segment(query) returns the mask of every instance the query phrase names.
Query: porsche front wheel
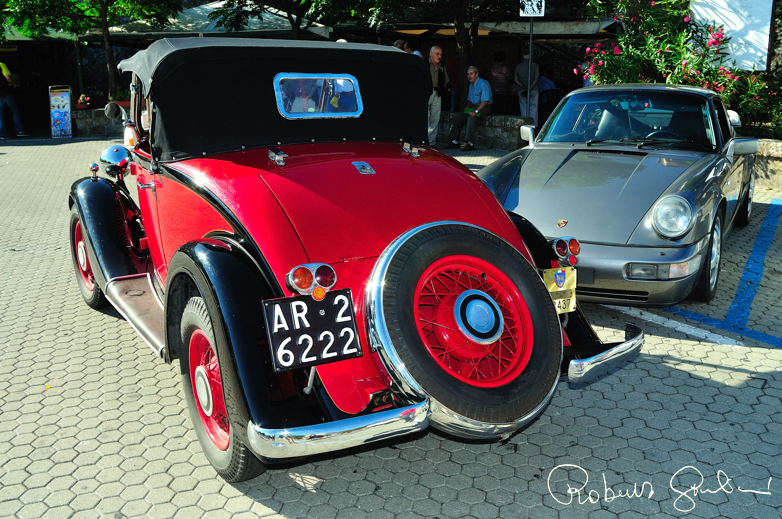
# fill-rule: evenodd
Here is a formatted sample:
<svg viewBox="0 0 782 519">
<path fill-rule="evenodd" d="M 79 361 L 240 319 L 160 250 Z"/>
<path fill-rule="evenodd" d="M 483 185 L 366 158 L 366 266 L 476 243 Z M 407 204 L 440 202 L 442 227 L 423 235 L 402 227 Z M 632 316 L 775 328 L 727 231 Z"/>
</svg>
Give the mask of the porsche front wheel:
<svg viewBox="0 0 782 519">
<path fill-rule="evenodd" d="M 182 316 L 180 328 L 182 344 L 180 363 L 184 392 L 192 422 L 202 449 L 210 463 L 222 478 L 231 483 L 253 478 L 265 471 L 265 465 L 253 455 L 246 446 L 236 439 L 225 403 L 220 365 L 217 354 L 214 330 L 204 299 L 194 296 L 188 302 Z"/>
<path fill-rule="evenodd" d="M 464 225 L 441 225 L 416 234 L 396 253 L 389 266 L 384 285 L 383 306 L 388 329 L 396 351 L 413 379 L 434 399 L 448 410 L 469 420 L 487 425 L 512 423 L 540 412 L 550 397 L 558 380 L 562 352 L 561 329 L 551 298 L 534 268 L 510 245 L 484 230 Z"/>
<path fill-rule="evenodd" d="M 723 217 L 721 212 L 718 213 L 714 220 L 705 256 L 702 262 L 698 277 L 697 283 L 691 295 L 691 299 L 708 303 L 712 301 L 716 294 L 719 278 L 722 247 L 722 225 Z"/>
<path fill-rule="evenodd" d="M 740 226 L 745 226 L 749 224 L 751 219 L 754 191 L 754 168 L 750 173 L 749 182 L 747 188 L 747 192 L 736 217 L 736 224 Z"/>
<path fill-rule="evenodd" d="M 70 224 L 69 229 L 71 254 L 77 281 L 81 294 L 87 305 L 94 309 L 98 309 L 106 306 L 108 302 L 103 292 L 97 283 L 89 259 L 81 220 L 75 204 L 71 209 L 70 216 Z"/>
</svg>

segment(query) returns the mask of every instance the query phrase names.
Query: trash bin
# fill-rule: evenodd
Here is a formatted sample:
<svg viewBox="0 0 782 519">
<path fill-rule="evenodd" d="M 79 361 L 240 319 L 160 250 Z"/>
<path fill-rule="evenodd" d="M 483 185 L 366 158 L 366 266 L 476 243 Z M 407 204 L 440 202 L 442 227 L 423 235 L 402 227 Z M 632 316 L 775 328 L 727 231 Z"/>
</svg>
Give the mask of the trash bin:
<svg viewBox="0 0 782 519">
<path fill-rule="evenodd" d="M 71 89 L 69 85 L 57 85 L 49 87 L 50 116 L 51 130 L 51 134 L 52 138 L 59 138 L 72 137 L 71 106 Z"/>
</svg>

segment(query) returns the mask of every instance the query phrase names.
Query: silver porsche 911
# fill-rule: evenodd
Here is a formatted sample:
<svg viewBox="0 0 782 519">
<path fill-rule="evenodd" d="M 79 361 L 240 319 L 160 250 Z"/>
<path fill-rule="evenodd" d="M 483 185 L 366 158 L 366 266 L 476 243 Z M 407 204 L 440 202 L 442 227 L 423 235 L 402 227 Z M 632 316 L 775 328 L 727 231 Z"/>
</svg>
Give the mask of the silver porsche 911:
<svg viewBox="0 0 782 519">
<path fill-rule="evenodd" d="M 499 159 L 478 173 L 508 211 L 524 217 L 548 239 L 567 234 L 577 237 L 582 245 L 577 267 L 579 299 L 588 301 L 649 306 L 674 304 L 688 297 L 707 302 L 714 298 L 718 284 L 723 240 L 733 225 L 746 225 L 751 218 L 754 181 L 754 155 L 758 149 L 758 139 L 739 137 L 733 128 L 741 125 L 737 113 L 727 110 L 720 95 L 712 91 L 693 87 L 643 84 L 600 86 L 576 90 L 564 98 L 535 139 L 533 126 L 521 127 L 522 137 L 532 144 Z"/>
</svg>

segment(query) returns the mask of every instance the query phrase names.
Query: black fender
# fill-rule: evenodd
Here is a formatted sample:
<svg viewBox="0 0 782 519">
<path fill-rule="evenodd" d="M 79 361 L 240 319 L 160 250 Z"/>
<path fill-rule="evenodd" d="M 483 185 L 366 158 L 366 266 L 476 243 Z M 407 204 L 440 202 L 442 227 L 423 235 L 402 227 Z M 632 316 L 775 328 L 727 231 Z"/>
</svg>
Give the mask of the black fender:
<svg viewBox="0 0 782 519">
<path fill-rule="evenodd" d="M 167 272 L 165 306 L 166 351 L 167 361 L 177 356 L 182 347 L 180 335 L 180 316 L 190 297 L 201 296 L 207 304 L 215 333 L 225 400 L 232 426 L 236 427 L 242 441 L 247 442 L 247 426 L 249 421 L 263 428 L 283 428 L 328 421 L 314 393 L 276 405 L 270 402 L 269 382 L 274 376 L 266 334 L 262 301 L 277 297 L 278 290 L 269 286 L 260 269 L 247 252 L 235 243 L 225 243 L 213 238 L 184 244 L 174 255 Z"/>
<path fill-rule="evenodd" d="M 542 234 L 534 225 L 525 218 L 510 211 L 506 212 L 520 233 L 522 238 L 530 252 L 535 266 L 539 269 L 546 269 L 551 268 L 551 260 L 556 260 L 557 258 L 547 239 Z"/>
<path fill-rule="evenodd" d="M 75 181 L 71 187 L 69 199 L 69 208 L 75 205 L 79 214 L 88 255 L 97 283 L 104 291 L 109 280 L 138 273 L 134 264 L 127 254 L 118 232 L 116 220 L 117 188 L 116 184 L 104 178 L 88 178 Z"/>
</svg>

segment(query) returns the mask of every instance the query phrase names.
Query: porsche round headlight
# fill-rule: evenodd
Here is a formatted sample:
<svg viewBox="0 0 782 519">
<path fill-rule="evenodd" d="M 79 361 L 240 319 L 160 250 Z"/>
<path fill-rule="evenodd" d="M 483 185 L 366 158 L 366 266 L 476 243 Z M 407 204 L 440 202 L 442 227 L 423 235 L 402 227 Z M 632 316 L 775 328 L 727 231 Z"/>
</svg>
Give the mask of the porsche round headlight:
<svg viewBox="0 0 782 519">
<path fill-rule="evenodd" d="M 664 198 L 658 202 L 653 211 L 652 222 L 655 229 L 661 236 L 671 239 L 680 237 L 688 231 L 693 221 L 693 212 L 690 203 L 682 197 L 677 195 L 673 195 Z"/>
</svg>

